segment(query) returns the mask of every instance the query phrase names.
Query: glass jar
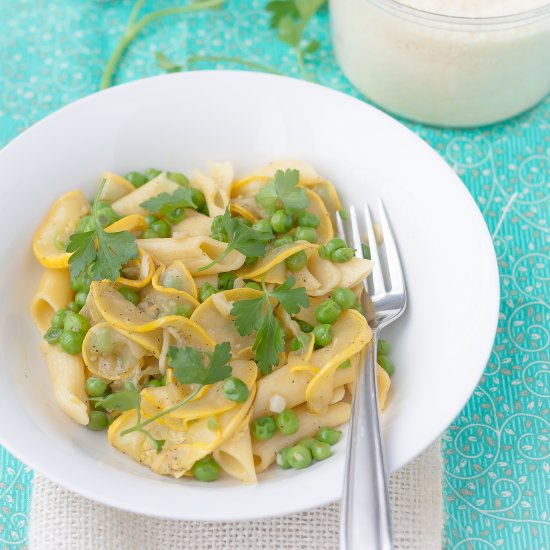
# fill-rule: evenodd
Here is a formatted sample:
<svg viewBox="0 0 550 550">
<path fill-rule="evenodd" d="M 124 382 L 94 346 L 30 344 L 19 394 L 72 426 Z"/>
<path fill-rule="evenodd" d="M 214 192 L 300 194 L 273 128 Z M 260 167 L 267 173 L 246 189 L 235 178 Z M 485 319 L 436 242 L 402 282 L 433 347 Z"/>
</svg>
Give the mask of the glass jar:
<svg viewBox="0 0 550 550">
<path fill-rule="evenodd" d="M 550 3 L 545 0 L 400 0 L 330 0 L 331 23 L 336 56 L 344 72 L 354 85 L 370 99 L 392 113 L 428 124 L 465 127 L 489 124 L 514 116 L 532 107 L 550 91 Z M 468 2 L 471 7 L 493 7 L 488 16 L 472 17 L 472 11 L 459 11 Z M 446 7 L 447 14 L 434 12 L 433 7 Z M 521 13 L 506 13 L 506 9 L 523 9 Z M 432 11 L 423 11 L 416 7 L 431 6 Z M 524 10 L 538 3 L 538 8 Z M 456 11 L 449 16 L 449 6 Z"/>
</svg>

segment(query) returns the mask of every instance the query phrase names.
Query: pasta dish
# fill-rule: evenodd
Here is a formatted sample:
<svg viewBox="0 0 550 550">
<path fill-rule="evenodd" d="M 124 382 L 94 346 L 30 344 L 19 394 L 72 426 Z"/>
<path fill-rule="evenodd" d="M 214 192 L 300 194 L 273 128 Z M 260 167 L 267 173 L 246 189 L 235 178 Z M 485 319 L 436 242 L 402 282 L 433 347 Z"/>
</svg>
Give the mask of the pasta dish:
<svg viewBox="0 0 550 550">
<path fill-rule="evenodd" d="M 273 162 L 237 180 L 231 163 L 211 163 L 207 172 L 194 171 L 189 179 L 183 174 L 150 169 L 121 176 L 106 172 L 92 201 L 77 189 L 57 198 L 35 235 L 32 248 L 44 271 L 30 307 L 33 320 L 42 334 L 41 349 L 50 374 L 55 401 L 70 418 L 93 431 L 105 431 L 110 445 L 160 474 L 214 482 L 223 472 L 244 482 L 255 482 L 258 474 L 274 463 L 283 469 L 301 469 L 331 456 L 341 433 L 337 428 L 349 419 L 356 371 L 372 333 L 360 307 L 365 280 L 374 265 L 335 235 L 336 214 L 343 208 L 333 184 L 302 161 Z M 380 406 L 384 407 L 393 369 L 388 342 L 379 341 L 377 380 Z"/>
</svg>

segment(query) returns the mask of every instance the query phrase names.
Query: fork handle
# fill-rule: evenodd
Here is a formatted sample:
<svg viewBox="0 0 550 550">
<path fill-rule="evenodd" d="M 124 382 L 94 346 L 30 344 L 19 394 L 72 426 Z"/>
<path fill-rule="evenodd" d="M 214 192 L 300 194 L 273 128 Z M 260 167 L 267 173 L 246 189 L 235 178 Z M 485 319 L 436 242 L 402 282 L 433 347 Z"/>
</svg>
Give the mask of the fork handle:
<svg viewBox="0 0 550 550">
<path fill-rule="evenodd" d="M 351 419 L 349 427 L 346 469 L 340 519 L 340 550 L 388 550 L 392 549 L 391 520 L 378 416 L 378 402 L 376 378 L 376 367 L 377 331 L 374 331 L 373 339 L 367 350 L 365 365 L 358 371 Z"/>
</svg>

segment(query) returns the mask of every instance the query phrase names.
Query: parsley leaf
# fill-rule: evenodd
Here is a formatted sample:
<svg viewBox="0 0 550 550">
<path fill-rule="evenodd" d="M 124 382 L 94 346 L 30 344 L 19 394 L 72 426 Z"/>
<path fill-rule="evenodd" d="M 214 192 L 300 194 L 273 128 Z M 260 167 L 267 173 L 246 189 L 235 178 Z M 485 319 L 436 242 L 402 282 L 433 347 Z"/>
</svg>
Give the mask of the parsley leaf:
<svg viewBox="0 0 550 550">
<path fill-rule="evenodd" d="M 75 233 L 70 236 L 66 251 L 72 253 L 69 262 L 70 273 L 73 280 L 90 265 L 93 280 L 109 279 L 114 281 L 119 277 L 122 266 L 130 260 L 138 257 L 138 251 L 134 236 L 129 231 L 115 232 L 106 232 L 98 219 L 98 199 L 106 182 L 105 178 L 100 185 L 92 211 L 92 218 L 95 222 L 95 230 L 82 233 Z"/>
<path fill-rule="evenodd" d="M 294 169 L 288 169 L 284 172 L 278 169 L 275 174 L 274 179 L 261 189 L 256 197 L 256 201 L 268 214 L 273 214 L 277 209 L 284 208 L 291 213 L 295 213 L 307 208 L 310 204 L 306 189 L 298 186 L 299 178 L 299 171 Z"/>
<path fill-rule="evenodd" d="M 309 307 L 309 300 L 304 287 L 292 288 L 296 282 L 294 277 L 290 275 L 283 284 L 271 291 L 270 295 L 276 298 L 289 315 L 293 315 L 299 313 L 301 307 Z"/>
<path fill-rule="evenodd" d="M 284 333 L 273 313 L 270 309 L 257 333 L 252 348 L 255 352 L 255 359 L 259 367 L 262 374 L 268 374 L 272 371 L 272 367 L 279 364 L 279 353 L 285 350 Z"/>
<path fill-rule="evenodd" d="M 72 278 L 76 278 L 79 274 L 85 270 L 87 266 L 93 263 L 97 256 L 96 247 L 97 234 L 96 230 L 80 233 L 75 233 L 70 236 L 68 244 L 66 248 L 67 252 L 73 252 L 69 260 L 69 264 Z"/>
<path fill-rule="evenodd" d="M 225 342 L 216 346 L 214 352 L 201 352 L 191 347 L 181 348 L 171 346 L 168 353 L 170 360 L 170 365 L 173 369 L 175 378 L 183 384 L 196 384 L 205 385 L 214 383 L 223 380 L 231 375 L 232 369 L 227 363 L 231 360 L 230 342 Z M 208 357 L 208 365 L 204 365 L 203 356 Z"/>
<path fill-rule="evenodd" d="M 234 302 L 233 306 L 230 313 L 235 317 L 235 324 L 238 332 L 242 335 L 247 335 L 260 328 L 264 317 L 264 295 L 258 298 L 242 300 Z"/>
<path fill-rule="evenodd" d="M 273 238 L 273 234 L 258 231 L 248 226 L 240 218 L 232 218 L 227 208 L 222 219 L 222 225 L 228 237 L 229 242 L 223 253 L 217 258 L 206 266 L 201 267 L 198 271 L 203 271 L 211 267 L 220 261 L 233 250 L 237 250 L 246 256 L 255 257 L 259 257 L 265 255 L 265 243 Z"/>
<path fill-rule="evenodd" d="M 98 404 L 110 411 L 124 411 L 140 407 L 140 395 L 138 391 L 123 390 L 111 394 L 99 400 Z"/>
<path fill-rule="evenodd" d="M 140 204 L 142 208 L 146 209 L 152 213 L 157 214 L 165 215 L 179 208 L 190 208 L 197 209 L 197 205 L 193 202 L 191 188 L 181 188 L 177 189 L 172 195 L 166 192 L 161 193 Z"/>
<path fill-rule="evenodd" d="M 301 45 L 304 40 L 304 32 L 307 25 L 316 12 L 326 3 L 326 0 L 272 0 L 266 5 L 266 9 L 270 14 L 270 27 L 277 30 L 277 34 L 280 40 L 291 47 L 295 50 L 299 66 L 304 77 L 308 77 L 304 61 L 304 57 L 309 54 L 313 53 L 319 48 L 320 44 L 317 40 L 311 40 L 304 46 Z"/>
<path fill-rule="evenodd" d="M 236 301 L 231 310 L 230 314 L 235 317 L 235 325 L 238 332 L 243 336 L 248 335 L 256 331 L 256 336 L 252 347 L 255 352 L 255 358 L 261 373 L 265 375 L 271 373 L 273 365 L 278 365 L 279 361 L 278 354 L 284 350 L 284 333 L 274 314 L 271 299 L 275 298 L 289 314 L 298 313 L 301 307 L 309 307 L 309 299 L 303 287 L 292 288 L 296 282 L 294 276 L 289 276 L 283 284 L 271 291 L 268 292 L 262 279 L 263 295 L 258 298 Z"/>
</svg>

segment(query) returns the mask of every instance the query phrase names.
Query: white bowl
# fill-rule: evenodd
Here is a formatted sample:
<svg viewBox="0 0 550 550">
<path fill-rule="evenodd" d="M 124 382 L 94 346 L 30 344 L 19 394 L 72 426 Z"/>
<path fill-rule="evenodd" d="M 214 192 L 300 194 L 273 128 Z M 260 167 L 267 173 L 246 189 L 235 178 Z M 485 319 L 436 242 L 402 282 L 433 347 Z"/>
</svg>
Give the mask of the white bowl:
<svg viewBox="0 0 550 550">
<path fill-rule="evenodd" d="M 409 294 L 408 311 L 384 336 L 393 342 L 396 368 L 388 406 L 381 418 L 388 466 L 391 471 L 400 468 L 430 444 L 458 414 L 475 387 L 488 358 L 496 328 L 499 300 L 498 270 L 490 236 L 475 203 L 450 167 L 418 137 L 382 112 L 336 91 L 289 78 L 238 72 L 194 72 L 139 80 L 83 99 L 51 115 L 15 139 L 0 154 L 3 214 L 0 218 L 1 297 L 0 322 L 0 441 L 15 455 L 45 476 L 86 497 L 129 511 L 168 518 L 222 520 L 247 519 L 299 511 L 338 499 L 342 485 L 345 445 L 340 442 L 334 457 L 301 472 L 270 470 L 253 486 L 227 480 L 210 484 L 160 477 L 109 446 L 103 433 L 93 433 L 69 420 L 55 405 L 45 365 L 38 350 L 39 335 L 28 317 L 28 304 L 42 270 L 31 251 L 31 237 L 54 199 L 67 190 L 80 187 L 92 194 L 103 171 L 125 172 L 154 166 L 181 172 L 204 166 L 208 160 L 232 160 L 241 174 L 270 160 L 293 157 L 311 162 L 322 174 L 333 180 L 347 205 L 383 198 L 392 220 L 404 264 Z"/>
</svg>

